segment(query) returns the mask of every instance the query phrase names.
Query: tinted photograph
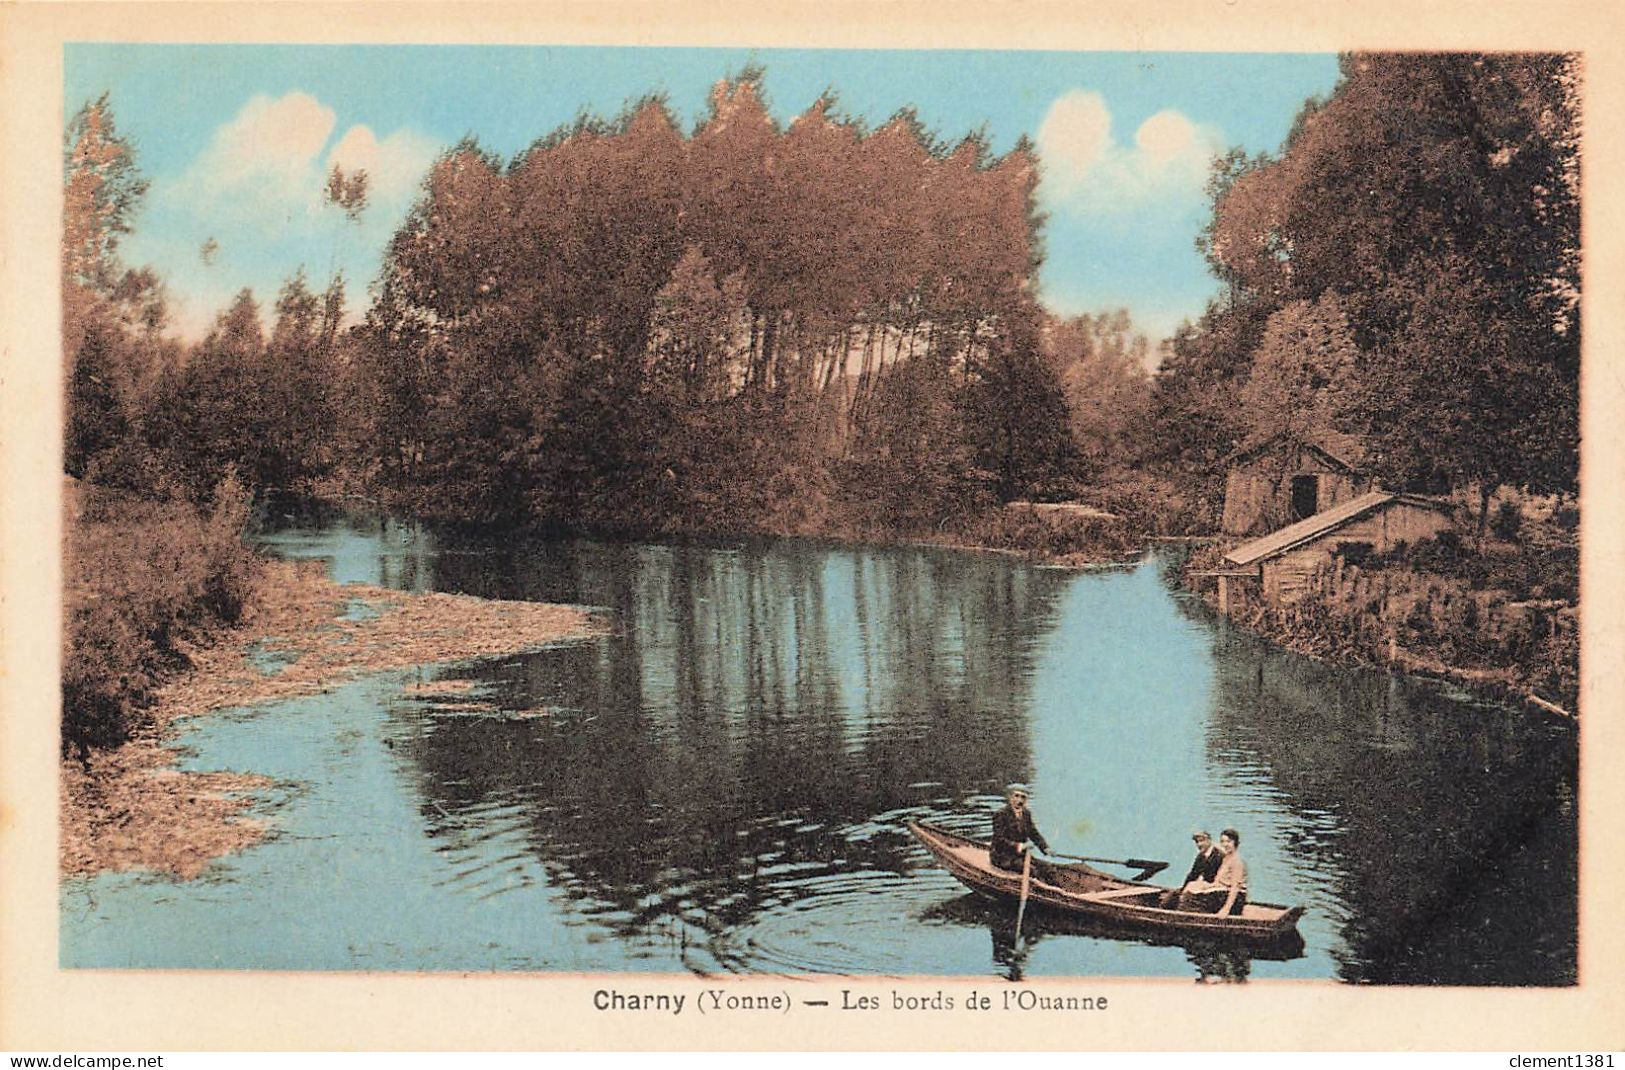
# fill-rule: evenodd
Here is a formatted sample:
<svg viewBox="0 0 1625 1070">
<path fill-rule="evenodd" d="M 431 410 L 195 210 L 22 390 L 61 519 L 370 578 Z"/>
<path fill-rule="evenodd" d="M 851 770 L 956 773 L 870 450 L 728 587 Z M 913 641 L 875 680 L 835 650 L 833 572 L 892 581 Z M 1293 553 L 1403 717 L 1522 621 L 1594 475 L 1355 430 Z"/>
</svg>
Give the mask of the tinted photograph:
<svg viewBox="0 0 1625 1070">
<path fill-rule="evenodd" d="M 1551 52 L 1284 53 L 70 43 L 63 51 L 61 294 L 63 576 L 58 953 L 63 970 L 345 971 L 966 978 L 992 986 L 1044 978 L 1546 987 L 1578 984 L 1581 57 Z"/>
</svg>

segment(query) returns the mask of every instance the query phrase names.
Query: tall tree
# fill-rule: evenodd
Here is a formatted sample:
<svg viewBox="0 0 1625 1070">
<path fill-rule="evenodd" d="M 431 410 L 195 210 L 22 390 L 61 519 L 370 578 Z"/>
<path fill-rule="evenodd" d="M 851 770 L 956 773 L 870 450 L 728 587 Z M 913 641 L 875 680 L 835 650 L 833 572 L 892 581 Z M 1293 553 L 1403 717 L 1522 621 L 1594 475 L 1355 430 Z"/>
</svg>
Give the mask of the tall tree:
<svg viewBox="0 0 1625 1070">
<path fill-rule="evenodd" d="M 285 283 L 277 298 L 272 334 L 262 356 L 266 366 L 256 378 L 263 382 L 271 415 L 266 424 L 270 439 L 263 445 L 267 459 L 263 476 L 266 487 L 297 496 L 312 494 L 317 480 L 330 470 L 334 461 L 335 401 L 330 392 L 337 375 L 333 349 L 336 320 L 342 305 L 341 291 L 330 287 L 326 295 L 312 292 L 301 269 Z"/>
<path fill-rule="evenodd" d="M 817 523 L 837 484 L 844 501 L 861 501 L 868 466 L 847 463 L 859 437 L 870 456 L 929 430 L 940 457 L 961 457 L 974 427 L 991 444 L 992 404 L 1006 394 L 1044 414 L 1037 433 L 1012 420 L 1000 450 L 1012 492 L 1056 471 L 1067 420 L 1044 408 L 1056 376 L 1040 350 L 1030 283 L 1039 252 L 1030 145 L 995 159 L 976 135 L 947 150 L 905 113 L 872 133 L 838 115 L 830 93 L 781 132 L 762 97 L 760 72 L 748 71 L 713 88 L 710 114 L 685 139 L 659 99 L 637 101 L 613 122 L 587 116 L 538 140 L 507 166 L 468 141 L 447 153 L 430 171 L 420 199 L 391 245 L 378 300 L 355 353 L 380 443 L 378 465 L 402 493 L 414 488 L 422 506 L 580 527 L 791 529 Z M 903 397 L 955 405 L 954 419 L 913 419 Z"/>
<path fill-rule="evenodd" d="M 148 435 L 165 460 L 165 468 L 195 502 L 209 501 L 217 484 L 235 475 L 251 490 L 277 485 L 282 476 L 281 455 L 276 427 L 278 392 L 267 373 L 266 348 L 259 307 L 251 291 L 244 288 L 218 317 L 213 328 L 180 370 L 168 378 L 149 421 Z"/>
<path fill-rule="evenodd" d="M 1352 392 L 1357 377 L 1358 353 L 1337 295 L 1329 291 L 1313 302 L 1295 301 L 1283 306 L 1268 319 L 1239 398 L 1250 444 L 1281 436 L 1295 443 L 1316 443 L 1347 430 Z"/>
<path fill-rule="evenodd" d="M 1153 422 L 1158 432 L 1147 457 L 1195 473 L 1210 484 L 1211 469 L 1241 443 L 1246 433 L 1239 396 L 1273 306 L 1262 299 L 1250 298 L 1235 302 L 1222 300 L 1211 303 L 1196 323 L 1182 325 L 1165 344 L 1152 387 Z"/>
<path fill-rule="evenodd" d="M 954 403 L 952 384 L 936 372 L 926 358 L 916 356 L 889 370 L 878 390 L 877 412 L 885 415 L 869 420 L 859 431 L 857 442 L 844 470 L 846 491 L 856 514 L 888 531 L 932 529 L 970 513 L 974 505 L 985 504 L 988 488 L 977 484 L 974 453 L 962 427 L 963 413 Z"/>
<path fill-rule="evenodd" d="M 1372 456 L 1390 481 L 1409 484 L 1434 478 L 1476 483 L 1486 500 L 1497 484 L 1514 483 L 1542 491 L 1573 490 L 1577 477 L 1579 330 L 1578 70 L 1576 58 L 1562 54 L 1351 54 L 1342 60 L 1342 80 L 1330 99 L 1306 107 L 1280 155 L 1232 177 L 1217 206 L 1210 238 L 1214 258 L 1256 299 L 1275 305 L 1337 293 L 1363 358 L 1356 381 L 1356 411 L 1372 438 Z"/>
<path fill-rule="evenodd" d="M 994 492 L 1001 503 L 1030 496 L 1045 498 L 1067 495 L 1078 472 L 1076 445 L 1072 437 L 1064 389 L 1057 371 L 1042 351 L 1035 314 L 1002 323 L 999 334 L 988 345 L 985 357 L 975 362 L 961 400 L 966 430 L 978 468 L 991 474 Z"/>
<path fill-rule="evenodd" d="M 1125 309 L 1093 316 L 1082 315 L 1051 324 L 1046 334 L 1046 349 L 1063 379 L 1074 435 L 1084 456 L 1094 463 L 1129 463 L 1137 460 L 1151 404 L 1151 379 L 1147 364 L 1150 344 L 1144 334 L 1136 331 Z"/>
<path fill-rule="evenodd" d="M 61 270 L 63 356 L 67 367 L 65 468 L 72 475 L 139 488 L 152 477 L 141 443 L 142 410 L 167 350 L 159 337 L 168 312 L 162 284 L 151 270 L 126 268 L 117 251 L 149 186 L 138 170 L 133 146 L 118 133 L 106 94 L 78 111 L 66 130 L 63 179 L 64 205 Z"/>
<path fill-rule="evenodd" d="M 131 219 L 147 191 L 149 183 L 138 172 L 133 146 L 118 133 L 107 94 L 82 107 L 67 127 L 64 170 L 63 280 L 97 291 L 110 292 L 122 269 L 117 256 L 118 243 L 131 229 Z"/>
</svg>

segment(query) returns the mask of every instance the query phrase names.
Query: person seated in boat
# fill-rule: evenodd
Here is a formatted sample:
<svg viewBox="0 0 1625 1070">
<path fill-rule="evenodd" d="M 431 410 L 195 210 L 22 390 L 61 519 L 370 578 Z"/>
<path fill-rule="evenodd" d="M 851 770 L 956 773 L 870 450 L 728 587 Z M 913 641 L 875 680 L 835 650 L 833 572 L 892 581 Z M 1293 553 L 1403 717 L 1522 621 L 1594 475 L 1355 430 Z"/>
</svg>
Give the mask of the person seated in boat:
<svg viewBox="0 0 1625 1070">
<path fill-rule="evenodd" d="M 1209 833 L 1204 830 L 1193 831 L 1192 838 L 1196 847 L 1196 856 L 1179 890 L 1167 892 L 1162 898 L 1161 906 L 1171 910 L 1177 907 L 1182 894 L 1197 890 L 1192 887 L 1196 883 L 1208 884 L 1215 881 L 1224 857 L 1223 853 L 1213 842 Z"/>
<path fill-rule="evenodd" d="M 1239 834 L 1234 828 L 1226 828 L 1221 834 L 1219 845 L 1223 858 L 1212 881 L 1198 880 L 1187 885 L 1180 901 L 1183 908 L 1200 910 L 1209 913 L 1236 915 L 1242 914 L 1247 900 L 1247 867 L 1239 851 Z"/>
<path fill-rule="evenodd" d="M 1013 784 L 1006 789 L 1007 805 L 994 814 L 990 854 L 991 863 L 1000 869 L 1020 873 L 1023 868 L 1023 854 L 1033 844 L 1047 854 L 1049 850 L 1047 842 L 1039 831 L 1027 805 L 1030 793 L 1025 785 Z M 1044 864 L 1035 860 L 1032 870 L 1035 877 Z"/>
</svg>

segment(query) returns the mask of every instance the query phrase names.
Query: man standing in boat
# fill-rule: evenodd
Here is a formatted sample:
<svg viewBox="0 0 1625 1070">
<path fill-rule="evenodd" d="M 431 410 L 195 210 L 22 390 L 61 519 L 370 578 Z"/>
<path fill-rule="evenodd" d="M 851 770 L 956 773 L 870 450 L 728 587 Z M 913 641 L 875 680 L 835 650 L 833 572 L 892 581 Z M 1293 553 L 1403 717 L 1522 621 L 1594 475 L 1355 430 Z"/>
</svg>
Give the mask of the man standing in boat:
<svg viewBox="0 0 1625 1070">
<path fill-rule="evenodd" d="M 1031 812 L 1027 807 L 1029 792 L 1024 784 L 1011 784 L 1006 790 L 1007 805 L 994 815 L 990 854 L 991 864 L 1006 871 L 1019 872 L 1023 869 L 1022 853 L 1035 843 L 1045 854 L 1049 851 L 1047 842 L 1037 828 Z M 1033 870 L 1036 876 L 1040 864 L 1035 863 Z"/>
</svg>

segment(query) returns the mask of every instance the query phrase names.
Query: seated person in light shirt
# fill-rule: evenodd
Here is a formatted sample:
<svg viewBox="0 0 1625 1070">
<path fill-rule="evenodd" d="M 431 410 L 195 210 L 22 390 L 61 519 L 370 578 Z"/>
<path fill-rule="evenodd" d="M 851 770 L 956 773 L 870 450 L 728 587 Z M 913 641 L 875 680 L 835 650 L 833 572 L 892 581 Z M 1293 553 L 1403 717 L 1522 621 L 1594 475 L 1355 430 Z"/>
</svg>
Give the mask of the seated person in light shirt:
<svg viewBox="0 0 1625 1070">
<path fill-rule="evenodd" d="M 1239 834 L 1235 829 L 1227 828 L 1221 834 L 1219 847 L 1224 856 L 1213 881 L 1196 880 L 1186 886 L 1186 891 L 1192 895 L 1203 910 L 1214 913 L 1237 915 L 1241 914 L 1247 901 L 1247 867 L 1239 852 Z"/>
</svg>

